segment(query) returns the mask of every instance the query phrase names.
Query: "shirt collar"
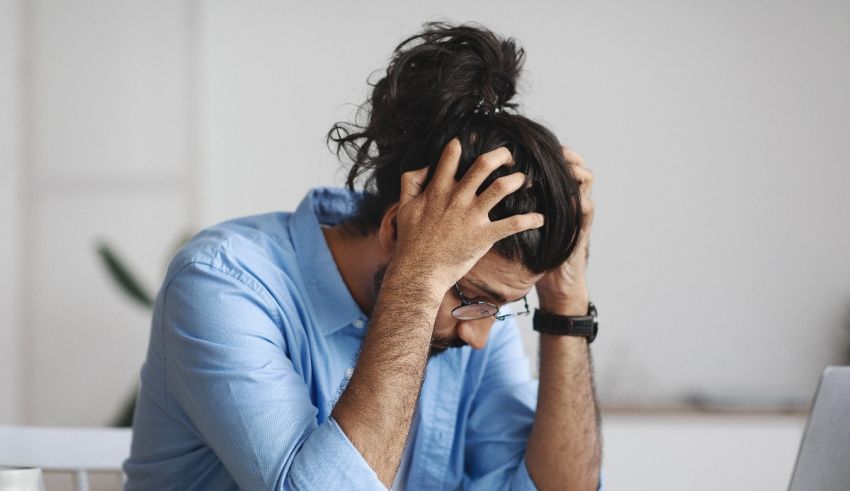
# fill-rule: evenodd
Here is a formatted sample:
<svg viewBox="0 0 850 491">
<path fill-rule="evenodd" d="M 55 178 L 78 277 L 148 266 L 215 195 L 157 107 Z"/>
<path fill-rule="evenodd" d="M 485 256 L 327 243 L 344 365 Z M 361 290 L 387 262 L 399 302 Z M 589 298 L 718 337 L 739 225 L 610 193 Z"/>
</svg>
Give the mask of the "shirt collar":
<svg viewBox="0 0 850 491">
<path fill-rule="evenodd" d="M 325 334 L 331 334 L 358 320 L 364 321 L 366 316 L 355 302 L 344 282 L 328 247 L 321 228 L 321 224 L 336 225 L 355 212 L 362 193 L 336 188 L 319 187 L 310 190 L 292 215 L 289 227 L 299 265 L 319 331 Z"/>
</svg>

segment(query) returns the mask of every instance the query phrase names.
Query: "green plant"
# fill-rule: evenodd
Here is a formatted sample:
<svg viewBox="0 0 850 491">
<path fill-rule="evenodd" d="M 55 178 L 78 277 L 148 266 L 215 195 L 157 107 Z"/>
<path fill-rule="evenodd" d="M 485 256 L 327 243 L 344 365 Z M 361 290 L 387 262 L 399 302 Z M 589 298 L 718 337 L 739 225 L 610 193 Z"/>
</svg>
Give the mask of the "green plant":
<svg viewBox="0 0 850 491">
<path fill-rule="evenodd" d="M 153 298 L 141 284 L 119 256 L 115 253 L 110 245 L 102 240 L 98 244 L 97 251 L 100 258 L 110 276 L 125 295 L 142 306 L 149 309 L 153 307 Z"/>
</svg>

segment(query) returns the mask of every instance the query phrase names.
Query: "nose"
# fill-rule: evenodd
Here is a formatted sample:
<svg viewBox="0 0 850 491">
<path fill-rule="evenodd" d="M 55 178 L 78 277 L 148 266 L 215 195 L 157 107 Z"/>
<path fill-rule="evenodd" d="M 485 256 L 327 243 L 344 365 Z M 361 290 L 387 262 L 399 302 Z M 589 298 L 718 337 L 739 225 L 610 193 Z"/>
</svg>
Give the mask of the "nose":
<svg viewBox="0 0 850 491">
<path fill-rule="evenodd" d="M 457 328 L 457 335 L 470 346 L 475 349 L 481 349 L 485 347 L 489 334 L 495 319 L 492 317 L 483 319 L 460 321 Z"/>
</svg>

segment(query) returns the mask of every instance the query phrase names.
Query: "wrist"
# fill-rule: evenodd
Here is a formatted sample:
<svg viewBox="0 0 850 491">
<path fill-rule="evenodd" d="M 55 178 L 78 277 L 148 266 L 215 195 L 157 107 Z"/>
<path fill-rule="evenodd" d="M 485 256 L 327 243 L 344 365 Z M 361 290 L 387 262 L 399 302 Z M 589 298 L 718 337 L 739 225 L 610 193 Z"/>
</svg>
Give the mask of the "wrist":
<svg viewBox="0 0 850 491">
<path fill-rule="evenodd" d="M 381 292 L 394 293 L 412 297 L 416 301 L 430 306 L 439 307 L 449 287 L 442 284 L 434 273 L 425 268 L 421 267 L 421 263 L 408 262 L 401 260 L 392 260 L 388 266 L 381 284 Z"/>
<path fill-rule="evenodd" d="M 581 316 L 587 314 L 589 303 L 589 297 L 586 290 L 582 292 L 567 296 L 549 296 L 539 295 L 539 302 L 540 310 L 551 313 L 564 316 Z"/>
</svg>

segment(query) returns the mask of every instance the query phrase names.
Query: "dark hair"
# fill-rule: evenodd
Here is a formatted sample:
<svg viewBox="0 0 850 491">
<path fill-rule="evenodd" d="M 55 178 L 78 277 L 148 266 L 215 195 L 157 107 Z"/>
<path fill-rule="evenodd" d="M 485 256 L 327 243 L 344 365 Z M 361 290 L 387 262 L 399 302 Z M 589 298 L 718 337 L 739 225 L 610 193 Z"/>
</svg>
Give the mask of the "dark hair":
<svg viewBox="0 0 850 491">
<path fill-rule="evenodd" d="M 335 142 L 337 157 L 344 151 L 352 161 L 346 184 L 352 191 L 361 180 L 364 194 L 357 213 L 346 223 L 362 233 L 368 233 L 378 227 L 385 211 L 400 198 L 400 174 L 427 166 L 429 181 L 445 145 L 456 135 L 461 141 L 462 151 L 457 178 L 462 176 L 480 154 L 504 146 L 512 153 L 515 165 L 501 167 L 492 173 L 480 188 L 480 193 L 496 178 L 519 171 L 527 174 L 527 186 L 506 197 L 489 212 L 492 221 L 513 215 L 535 211 L 545 215 L 545 225 L 538 229 L 525 231 L 500 240 L 493 249 L 507 259 L 522 264 L 533 273 L 541 273 L 561 265 L 576 247 L 582 222 L 579 185 L 567 165 L 558 139 L 545 127 L 517 113 L 512 102 L 526 53 L 511 38 L 503 39 L 478 24 L 453 25 L 441 22 L 425 23 L 423 32 L 407 38 L 397 46 L 384 76 L 374 86 L 371 96 L 357 111 L 356 122 L 366 113 L 365 123 L 336 123 L 328 133 L 328 143 Z"/>
</svg>

